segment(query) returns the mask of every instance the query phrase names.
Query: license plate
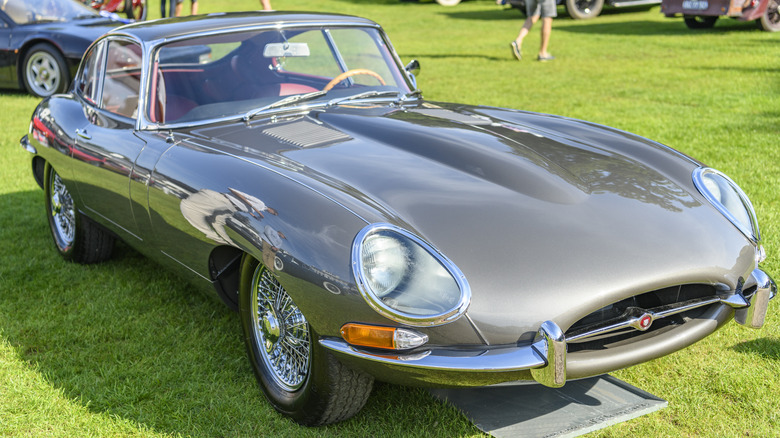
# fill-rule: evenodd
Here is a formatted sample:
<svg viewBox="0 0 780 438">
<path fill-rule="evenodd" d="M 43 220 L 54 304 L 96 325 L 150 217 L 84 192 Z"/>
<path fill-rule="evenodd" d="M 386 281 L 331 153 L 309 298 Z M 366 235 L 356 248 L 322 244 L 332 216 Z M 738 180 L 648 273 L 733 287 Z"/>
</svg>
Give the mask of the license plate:
<svg viewBox="0 0 780 438">
<path fill-rule="evenodd" d="M 709 5 L 707 0 L 684 0 L 682 4 L 682 8 L 686 10 L 704 10 L 708 9 Z"/>
</svg>

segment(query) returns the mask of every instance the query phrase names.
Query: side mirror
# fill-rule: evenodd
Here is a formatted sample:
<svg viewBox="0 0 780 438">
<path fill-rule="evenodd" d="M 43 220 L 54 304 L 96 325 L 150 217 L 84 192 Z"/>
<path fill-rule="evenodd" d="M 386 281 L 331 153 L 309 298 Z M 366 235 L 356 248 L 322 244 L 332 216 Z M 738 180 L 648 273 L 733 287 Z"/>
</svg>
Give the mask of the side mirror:
<svg viewBox="0 0 780 438">
<path fill-rule="evenodd" d="M 419 61 L 415 59 L 405 66 L 405 71 L 415 76 L 419 75 L 421 69 Z"/>
<path fill-rule="evenodd" d="M 408 76 L 412 83 L 414 89 L 417 89 L 417 84 L 416 77 L 420 72 L 420 62 L 415 59 L 405 66 L 404 70 L 406 71 Z"/>
</svg>

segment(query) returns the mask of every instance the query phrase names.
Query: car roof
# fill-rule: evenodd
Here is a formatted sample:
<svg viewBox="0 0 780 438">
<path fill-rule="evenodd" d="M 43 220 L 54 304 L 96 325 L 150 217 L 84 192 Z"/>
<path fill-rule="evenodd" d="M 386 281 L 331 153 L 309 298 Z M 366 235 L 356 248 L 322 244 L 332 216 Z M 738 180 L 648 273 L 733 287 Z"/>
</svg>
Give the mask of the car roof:
<svg viewBox="0 0 780 438">
<path fill-rule="evenodd" d="M 293 25 L 297 24 L 306 25 L 324 24 L 333 25 L 360 25 L 379 26 L 374 22 L 368 19 L 346 15 L 302 12 L 262 11 L 248 11 L 243 12 L 215 13 L 204 15 L 170 18 L 135 23 L 114 29 L 108 34 L 120 34 L 131 35 L 142 41 L 146 42 L 214 31 L 217 32 L 234 29 L 277 24 Z"/>
</svg>

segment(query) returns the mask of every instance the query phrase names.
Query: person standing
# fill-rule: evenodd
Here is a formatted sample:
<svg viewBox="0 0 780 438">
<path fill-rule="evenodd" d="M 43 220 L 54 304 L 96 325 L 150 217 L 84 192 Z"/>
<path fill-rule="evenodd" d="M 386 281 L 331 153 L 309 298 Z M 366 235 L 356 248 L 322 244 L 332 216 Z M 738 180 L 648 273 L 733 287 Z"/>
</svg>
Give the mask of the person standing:
<svg viewBox="0 0 780 438">
<path fill-rule="evenodd" d="M 161 18 L 165 18 L 169 16 L 171 17 L 175 16 L 176 0 L 160 0 L 161 2 Z M 168 14 L 167 16 L 166 14 L 166 3 L 169 3 Z"/>
<path fill-rule="evenodd" d="M 556 58 L 547 51 L 552 27 L 553 18 L 557 16 L 557 9 L 556 0 L 526 0 L 526 19 L 516 39 L 509 44 L 516 59 L 521 60 L 523 56 L 521 52 L 523 41 L 533 26 L 540 18 L 542 19 L 541 38 L 540 48 L 538 53 L 537 60 L 542 61 L 550 61 Z"/>
</svg>

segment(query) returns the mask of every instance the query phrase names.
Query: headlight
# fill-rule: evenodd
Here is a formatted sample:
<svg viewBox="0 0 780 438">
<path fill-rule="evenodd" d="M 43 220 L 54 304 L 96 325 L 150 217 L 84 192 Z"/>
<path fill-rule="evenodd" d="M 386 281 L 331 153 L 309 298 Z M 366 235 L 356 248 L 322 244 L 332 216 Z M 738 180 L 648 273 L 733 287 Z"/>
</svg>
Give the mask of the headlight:
<svg viewBox="0 0 780 438">
<path fill-rule="evenodd" d="M 746 194 L 728 177 L 715 169 L 707 168 L 697 168 L 693 174 L 693 181 L 699 191 L 747 237 L 757 244 L 760 240 L 760 233 L 754 209 Z"/>
<path fill-rule="evenodd" d="M 414 326 L 432 326 L 452 322 L 465 312 L 470 302 L 470 289 L 464 276 L 454 264 L 430 245 L 407 231 L 390 224 L 371 224 L 363 229 L 356 237 L 352 249 L 352 268 L 358 287 L 365 300 L 379 313 L 392 320 Z"/>
</svg>

